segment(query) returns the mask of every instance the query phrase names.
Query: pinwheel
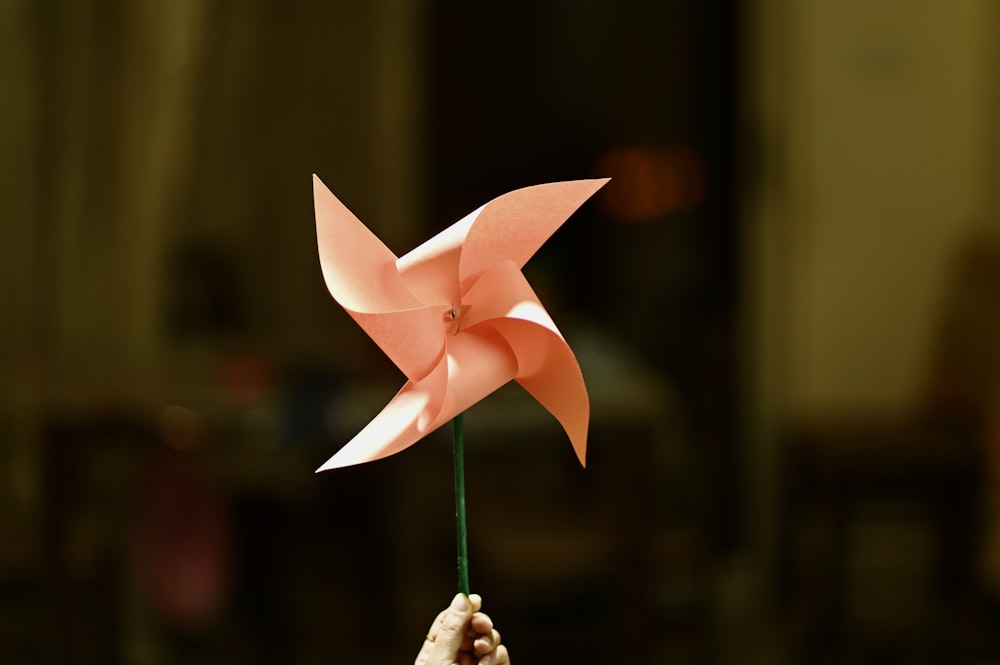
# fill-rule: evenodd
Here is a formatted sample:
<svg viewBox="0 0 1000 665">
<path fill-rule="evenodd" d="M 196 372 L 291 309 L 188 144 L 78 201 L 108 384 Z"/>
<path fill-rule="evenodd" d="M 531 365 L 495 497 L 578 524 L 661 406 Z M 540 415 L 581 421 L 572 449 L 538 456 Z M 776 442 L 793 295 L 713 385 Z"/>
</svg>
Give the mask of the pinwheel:
<svg viewBox="0 0 1000 665">
<path fill-rule="evenodd" d="M 407 377 L 408 381 L 377 416 L 318 470 L 326 470 L 372 461 L 401 451 L 456 418 L 456 475 L 460 469 L 461 413 L 510 381 L 516 380 L 561 423 L 581 464 L 585 464 L 589 401 L 582 374 L 572 351 L 520 270 L 538 249 L 607 179 L 558 182 L 519 189 L 494 199 L 403 256 L 397 257 L 314 176 L 314 194 L 319 254 L 323 276 L 332 296 Z"/>
</svg>

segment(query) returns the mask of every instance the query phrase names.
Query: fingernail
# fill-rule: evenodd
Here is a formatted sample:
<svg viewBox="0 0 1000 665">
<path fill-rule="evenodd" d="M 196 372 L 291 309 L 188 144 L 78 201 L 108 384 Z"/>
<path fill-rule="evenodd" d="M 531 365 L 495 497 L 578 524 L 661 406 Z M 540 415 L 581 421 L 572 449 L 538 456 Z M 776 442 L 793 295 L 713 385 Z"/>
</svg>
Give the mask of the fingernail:
<svg viewBox="0 0 1000 665">
<path fill-rule="evenodd" d="M 454 598 L 451 604 L 450 608 L 453 610 L 463 612 L 468 611 L 469 607 L 469 602 L 464 594 L 458 593 Z"/>
</svg>

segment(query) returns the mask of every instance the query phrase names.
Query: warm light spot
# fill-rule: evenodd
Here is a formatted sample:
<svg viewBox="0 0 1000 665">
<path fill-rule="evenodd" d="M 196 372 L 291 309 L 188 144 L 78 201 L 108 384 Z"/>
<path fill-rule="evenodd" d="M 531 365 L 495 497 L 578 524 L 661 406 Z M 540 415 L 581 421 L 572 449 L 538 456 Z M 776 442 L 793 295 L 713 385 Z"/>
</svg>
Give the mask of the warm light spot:
<svg viewBox="0 0 1000 665">
<path fill-rule="evenodd" d="M 633 146 L 610 149 L 599 158 L 595 166 L 595 174 L 613 179 L 602 191 L 600 200 L 610 216 L 619 221 L 628 222 L 646 222 L 662 218 L 671 213 L 695 208 L 703 199 L 706 187 L 704 168 L 700 156 L 689 149 L 681 147 L 663 147 Z"/>
<path fill-rule="evenodd" d="M 175 405 L 168 405 L 161 410 L 158 421 L 158 429 L 164 443 L 171 448 L 180 451 L 185 451 L 193 449 L 198 445 L 202 429 L 201 417 L 193 410 Z"/>
<path fill-rule="evenodd" d="M 233 400 L 244 404 L 258 402 L 264 399 L 271 385 L 270 369 L 264 359 L 251 355 L 235 355 L 224 360 L 220 365 L 220 381 L 228 397 Z"/>
</svg>

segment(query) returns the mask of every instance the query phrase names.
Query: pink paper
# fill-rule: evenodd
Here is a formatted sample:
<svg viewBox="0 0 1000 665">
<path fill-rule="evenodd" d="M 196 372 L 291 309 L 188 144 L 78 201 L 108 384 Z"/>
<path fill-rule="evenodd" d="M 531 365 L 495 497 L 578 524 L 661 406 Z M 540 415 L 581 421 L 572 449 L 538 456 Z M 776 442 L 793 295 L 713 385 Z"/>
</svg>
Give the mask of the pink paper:
<svg viewBox="0 0 1000 665">
<path fill-rule="evenodd" d="M 557 418 L 568 435 L 579 460 L 584 465 L 590 406 L 584 382 L 575 356 L 524 277 L 520 269 L 575 210 L 609 180 L 601 179 L 553 183 L 521 189 L 499 196 L 399 259 L 374 235 L 314 175 L 314 190 L 318 244 L 322 270 L 329 292 L 409 379 L 402 389 L 370 423 L 318 470 L 327 470 L 379 459 L 407 448 L 511 380 L 516 380 Z"/>
</svg>

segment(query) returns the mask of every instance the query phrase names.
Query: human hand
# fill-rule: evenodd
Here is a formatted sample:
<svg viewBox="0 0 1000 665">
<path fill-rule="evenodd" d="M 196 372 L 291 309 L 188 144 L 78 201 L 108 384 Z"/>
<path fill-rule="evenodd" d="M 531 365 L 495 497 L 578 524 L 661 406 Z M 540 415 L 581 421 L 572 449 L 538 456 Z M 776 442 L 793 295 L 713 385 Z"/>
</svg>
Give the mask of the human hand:
<svg viewBox="0 0 1000 665">
<path fill-rule="evenodd" d="M 493 626 L 492 620 L 480 611 L 483 599 L 475 593 L 468 596 L 457 594 L 448 608 L 440 613 L 431 625 L 414 665 L 511 665 L 506 647 L 500 643 L 500 636 Z"/>
</svg>

